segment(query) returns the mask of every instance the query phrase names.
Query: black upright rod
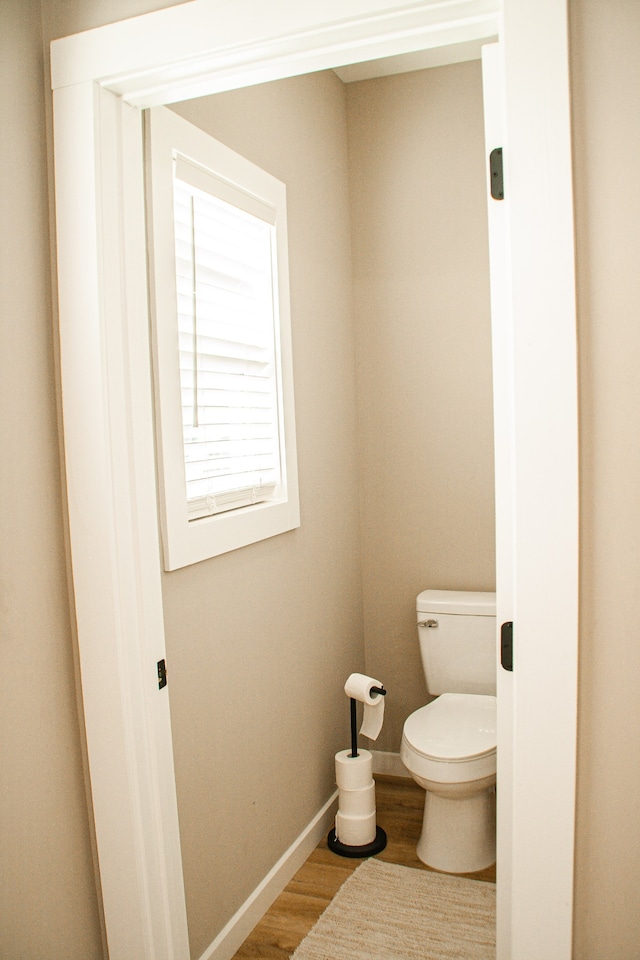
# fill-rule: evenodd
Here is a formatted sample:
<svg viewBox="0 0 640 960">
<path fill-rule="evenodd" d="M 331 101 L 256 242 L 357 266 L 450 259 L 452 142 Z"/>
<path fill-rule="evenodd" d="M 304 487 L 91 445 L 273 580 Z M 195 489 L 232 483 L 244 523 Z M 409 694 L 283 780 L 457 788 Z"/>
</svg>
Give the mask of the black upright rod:
<svg viewBox="0 0 640 960">
<path fill-rule="evenodd" d="M 356 700 L 350 697 L 351 732 L 351 757 L 358 757 L 357 740 L 357 728 L 356 705 Z"/>
</svg>

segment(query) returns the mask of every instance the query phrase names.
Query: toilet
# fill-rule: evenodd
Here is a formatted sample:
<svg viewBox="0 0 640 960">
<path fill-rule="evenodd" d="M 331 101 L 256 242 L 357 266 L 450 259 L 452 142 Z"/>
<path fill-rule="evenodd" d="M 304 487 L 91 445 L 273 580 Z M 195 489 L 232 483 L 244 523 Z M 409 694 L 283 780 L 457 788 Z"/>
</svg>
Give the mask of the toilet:
<svg viewBox="0 0 640 960">
<path fill-rule="evenodd" d="M 468 873 L 482 870 L 495 863 L 496 785 L 496 618 L 495 593 L 426 590 L 419 594 L 416 603 L 420 649 L 428 692 L 437 698 L 412 713 L 404 723 L 400 757 L 414 780 L 426 790 L 423 825 L 416 851 L 420 860 L 432 868 L 449 873 Z"/>
</svg>

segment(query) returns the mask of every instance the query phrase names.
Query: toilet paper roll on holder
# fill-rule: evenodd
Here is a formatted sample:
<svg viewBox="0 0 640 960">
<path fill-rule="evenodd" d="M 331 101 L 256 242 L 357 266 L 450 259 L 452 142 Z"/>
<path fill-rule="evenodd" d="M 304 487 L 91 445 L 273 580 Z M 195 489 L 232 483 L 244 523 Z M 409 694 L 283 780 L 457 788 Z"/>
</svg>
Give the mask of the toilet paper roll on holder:
<svg viewBox="0 0 640 960">
<path fill-rule="evenodd" d="M 355 698 L 350 698 L 351 737 L 351 757 L 358 757 L 357 740 L 357 725 L 356 708 L 357 702 Z M 382 687 L 372 687 L 370 691 L 370 695 L 377 695 L 386 696 L 386 690 Z"/>
</svg>

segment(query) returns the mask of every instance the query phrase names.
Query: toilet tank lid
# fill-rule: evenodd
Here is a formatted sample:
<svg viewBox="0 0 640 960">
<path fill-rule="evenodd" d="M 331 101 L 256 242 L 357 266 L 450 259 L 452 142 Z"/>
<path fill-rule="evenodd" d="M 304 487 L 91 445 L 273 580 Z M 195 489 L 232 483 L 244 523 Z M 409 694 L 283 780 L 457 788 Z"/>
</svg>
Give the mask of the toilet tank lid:
<svg viewBox="0 0 640 960">
<path fill-rule="evenodd" d="M 434 590 L 426 590 L 417 595 L 416 608 L 419 615 L 429 613 L 452 614 L 482 616 L 496 616 L 496 592 L 477 592 Z"/>
</svg>

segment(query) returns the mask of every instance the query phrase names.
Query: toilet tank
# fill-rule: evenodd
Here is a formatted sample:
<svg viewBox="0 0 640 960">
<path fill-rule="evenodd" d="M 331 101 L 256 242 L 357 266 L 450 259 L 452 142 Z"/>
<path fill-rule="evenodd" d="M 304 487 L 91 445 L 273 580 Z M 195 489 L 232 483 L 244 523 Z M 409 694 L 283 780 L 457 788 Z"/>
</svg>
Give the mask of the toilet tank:
<svg viewBox="0 0 640 960">
<path fill-rule="evenodd" d="M 416 604 L 420 650 L 428 691 L 434 696 L 445 692 L 495 695 L 497 649 L 496 626 L 496 593 L 426 590 L 419 594 Z"/>
</svg>

